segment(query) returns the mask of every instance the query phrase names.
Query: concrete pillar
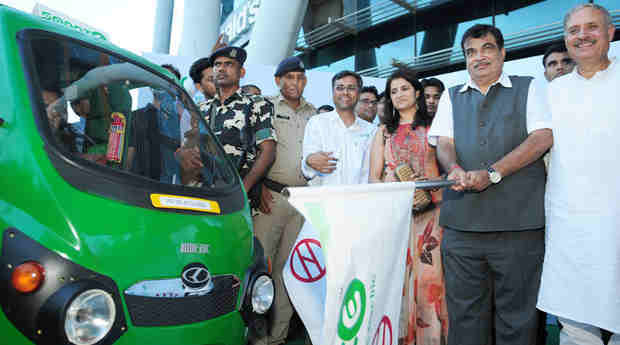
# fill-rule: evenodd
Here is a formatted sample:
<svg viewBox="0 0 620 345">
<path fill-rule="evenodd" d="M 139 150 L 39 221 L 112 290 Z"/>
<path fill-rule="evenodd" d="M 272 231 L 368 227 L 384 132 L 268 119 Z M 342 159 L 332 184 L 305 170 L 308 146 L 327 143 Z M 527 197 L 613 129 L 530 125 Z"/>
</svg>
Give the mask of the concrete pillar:
<svg viewBox="0 0 620 345">
<path fill-rule="evenodd" d="M 158 0 L 157 2 L 154 32 L 153 47 L 152 51 L 155 53 L 169 54 L 170 48 L 171 29 L 173 16 L 174 0 Z"/>
<path fill-rule="evenodd" d="M 196 59 L 209 56 L 219 34 L 221 0 L 185 0 L 184 5 L 184 16 L 182 36 L 179 49 L 178 55 L 190 57 Z"/>
<path fill-rule="evenodd" d="M 249 45 L 246 48 L 248 55 L 248 63 L 253 64 L 276 65 L 284 58 L 292 55 L 295 47 L 298 35 L 308 4 L 308 0 L 289 0 L 285 1 L 277 0 L 262 0 L 250 39 Z"/>
</svg>

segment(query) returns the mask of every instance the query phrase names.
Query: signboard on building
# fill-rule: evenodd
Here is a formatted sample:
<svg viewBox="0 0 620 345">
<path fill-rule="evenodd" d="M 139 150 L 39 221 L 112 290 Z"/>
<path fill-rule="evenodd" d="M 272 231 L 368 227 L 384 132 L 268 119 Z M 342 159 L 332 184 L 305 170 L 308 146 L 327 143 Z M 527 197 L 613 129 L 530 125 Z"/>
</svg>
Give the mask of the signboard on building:
<svg viewBox="0 0 620 345">
<path fill-rule="evenodd" d="M 59 24 L 75 30 L 92 36 L 104 40 L 109 41 L 109 35 L 102 31 L 60 12 L 47 7 L 37 2 L 33 10 L 33 14 L 45 20 Z"/>
<path fill-rule="evenodd" d="M 220 33 L 225 33 L 228 37 L 228 44 L 236 46 L 242 46 L 248 42 L 254 25 L 260 4 L 260 0 L 248 0 L 231 13 L 226 20 L 220 27 Z"/>
</svg>

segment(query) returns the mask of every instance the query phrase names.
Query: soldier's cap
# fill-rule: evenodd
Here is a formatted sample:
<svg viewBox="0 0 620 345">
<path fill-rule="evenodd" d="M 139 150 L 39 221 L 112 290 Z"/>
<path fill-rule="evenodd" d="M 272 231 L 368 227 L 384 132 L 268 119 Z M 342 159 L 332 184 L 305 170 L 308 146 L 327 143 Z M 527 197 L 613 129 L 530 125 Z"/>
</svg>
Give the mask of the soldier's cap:
<svg viewBox="0 0 620 345">
<path fill-rule="evenodd" d="M 276 77 L 280 77 L 285 74 L 289 72 L 297 71 L 301 72 L 305 72 L 305 68 L 304 64 L 300 58 L 295 56 L 286 58 L 280 62 L 276 69 L 275 74 Z"/>
<path fill-rule="evenodd" d="M 191 77 L 194 82 L 195 83 L 199 83 L 202 78 L 202 71 L 206 69 L 207 68 L 212 67 L 212 65 L 209 57 L 205 57 L 197 60 L 191 65 L 189 72 L 190 77 Z"/>
<path fill-rule="evenodd" d="M 246 52 L 243 48 L 232 46 L 229 46 L 218 49 L 210 56 L 209 62 L 213 65 L 217 57 L 224 56 L 233 59 L 237 60 L 242 66 L 246 60 L 247 56 Z"/>
</svg>

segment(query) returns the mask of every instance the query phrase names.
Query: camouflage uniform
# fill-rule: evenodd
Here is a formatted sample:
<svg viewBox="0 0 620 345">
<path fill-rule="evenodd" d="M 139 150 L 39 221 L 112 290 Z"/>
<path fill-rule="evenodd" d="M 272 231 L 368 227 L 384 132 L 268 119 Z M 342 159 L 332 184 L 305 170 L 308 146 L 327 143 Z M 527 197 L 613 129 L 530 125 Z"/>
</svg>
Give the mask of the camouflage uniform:
<svg viewBox="0 0 620 345">
<path fill-rule="evenodd" d="M 243 94 L 240 89 L 222 103 L 217 93 L 214 98 L 198 104 L 203 113 L 205 120 L 222 146 L 228 158 L 239 172 L 247 172 L 252 166 L 257 156 L 259 144 L 266 140 L 276 140 L 276 133 L 271 121 L 273 110 L 273 104 L 261 96 L 251 96 Z M 245 135 L 251 135 L 250 142 L 246 155 L 245 163 L 241 162 L 246 145 L 243 140 Z M 215 106 L 215 118 L 210 122 L 211 106 Z M 248 119 L 250 128 L 246 130 L 246 119 Z M 246 115 L 246 111 L 251 112 Z"/>
</svg>

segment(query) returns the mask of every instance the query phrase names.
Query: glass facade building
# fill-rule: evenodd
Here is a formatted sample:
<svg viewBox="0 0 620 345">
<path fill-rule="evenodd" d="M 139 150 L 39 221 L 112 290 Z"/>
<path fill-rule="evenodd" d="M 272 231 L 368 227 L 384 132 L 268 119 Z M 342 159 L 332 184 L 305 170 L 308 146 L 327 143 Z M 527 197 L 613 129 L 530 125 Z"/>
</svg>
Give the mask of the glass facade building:
<svg viewBox="0 0 620 345">
<path fill-rule="evenodd" d="M 328 16 L 327 22 L 320 25 L 308 26 L 306 21 L 297 43 L 296 52 L 310 68 L 326 71 L 355 70 L 366 76 L 384 77 L 392 71 L 391 62 L 396 60 L 409 64 L 417 69 L 423 77 L 464 69 L 464 61 L 460 45 L 463 34 L 471 26 L 478 23 L 496 25 L 504 35 L 508 61 L 542 54 L 549 44 L 562 41 L 562 19 L 570 8 L 585 1 L 581 0 L 326 0 L 341 4 L 340 12 L 325 8 L 322 17 Z M 614 24 L 620 29 L 620 1 L 616 0 L 591 1 L 606 7 L 611 13 Z M 316 16 L 321 9 L 312 8 L 317 1 L 309 0 L 310 14 Z M 615 40 L 620 40 L 620 30 L 616 30 Z"/>
</svg>

